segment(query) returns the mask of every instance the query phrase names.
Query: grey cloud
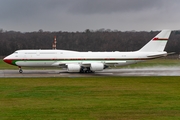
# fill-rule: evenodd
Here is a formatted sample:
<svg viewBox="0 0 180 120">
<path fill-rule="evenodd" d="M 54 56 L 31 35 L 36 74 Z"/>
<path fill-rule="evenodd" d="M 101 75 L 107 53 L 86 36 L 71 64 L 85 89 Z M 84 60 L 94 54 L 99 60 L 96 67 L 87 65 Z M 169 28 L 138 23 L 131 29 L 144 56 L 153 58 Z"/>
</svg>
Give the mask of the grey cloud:
<svg viewBox="0 0 180 120">
<path fill-rule="evenodd" d="M 177 25 L 180 20 L 180 15 L 178 14 L 180 2 L 179 0 L 118 0 L 0 0 L 0 28 L 7 29 L 7 30 L 11 29 L 23 31 L 29 31 L 41 29 L 44 29 L 52 31 L 53 30 L 81 31 L 89 28 L 94 30 L 102 28 L 114 29 L 125 30 L 130 30 L 134 29 L 139 30 L 145 30 L 150 29 L 155 26 L 160 26 L 159 29 L 163 25 L 169 26 L 173 26 L 178 27 Z"/>
<path fill-rule="evenodd" d="M 6 17 L 11 16 L 16 18 L 16 16 L 19 17 L 23 17 L 34 16 L 38 14 L 49 12 L 49 11 L 56 12 L 68 11 L 69 13 L 76 14 L 105 14 L 117 12 L 121 12 L 138 11 L 155 7 L 161 7 L 162 1 L 163 0 L 38 0 L 34 1 L 30 0 L 15 0 L 11 1 L 7 0 L 0 0 L 0 15 Z"/>
<path fill-rule="evenodd" d="M 12 1 L 10 2 L 11 1 L 6 1 L 4 0 L 4 1 L 0 3 L 1 10 L 0 12 L 1 20 L 4 19 L 9 21 L 13 20 L 17 21 L 23 19 L 29 18 L 32 17 L 39 12 L 39 7 L 38 9 L 39 5 L 38 7 L 39 4 L 34 3 L 36 2 L 31 2 L 27 0 L 28 1 L 23 0 L 25 1 L 21 0 Z"/>
<path fill-rule="evenodd" d="M 13 18 L 20 19 L 25 17 L 29 18 L 30 17 L 36 17 L 36 16 L 44 14 L 49 13 L 49 11 L 53 12 L 53 10 L 59 8 L 57 9 L 63 9 L 64 6 L 67 6 L 67 2 L 64 2 L 64 0 L 59 0 L 61 1 L 55 0 L 38 0 L 34 1 L 30 0 L 15 0 L 11 1 L 5 0 L 0 0 L 0 14 L 2 18 Z M 58 10 L 60 11 L 62 10 Z"/>
<path fill-rule="evenodd" d="M 77 2 L 68 10 L 73 13 L 86 14 L 105 14 L 117 12 L 134 12 L 144 10 L 155 8 L 160 8 L 163 4 L 162 0 L 77 0 Z"/>
</svg>

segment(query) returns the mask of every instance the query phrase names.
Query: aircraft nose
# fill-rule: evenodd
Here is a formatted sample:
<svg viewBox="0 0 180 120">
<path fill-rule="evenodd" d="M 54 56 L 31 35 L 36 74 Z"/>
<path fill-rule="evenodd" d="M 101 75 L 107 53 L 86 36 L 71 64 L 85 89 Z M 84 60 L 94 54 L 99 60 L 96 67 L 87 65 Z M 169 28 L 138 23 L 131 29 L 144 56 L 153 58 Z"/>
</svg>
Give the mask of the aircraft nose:
<svg viewBox="0 0 180 120">
<path fill-rule="evenodd" d="M 9 64 L 12 64 L 12 60 L 5 58 L 4 57 L 3 61 Z"/>
</svg>

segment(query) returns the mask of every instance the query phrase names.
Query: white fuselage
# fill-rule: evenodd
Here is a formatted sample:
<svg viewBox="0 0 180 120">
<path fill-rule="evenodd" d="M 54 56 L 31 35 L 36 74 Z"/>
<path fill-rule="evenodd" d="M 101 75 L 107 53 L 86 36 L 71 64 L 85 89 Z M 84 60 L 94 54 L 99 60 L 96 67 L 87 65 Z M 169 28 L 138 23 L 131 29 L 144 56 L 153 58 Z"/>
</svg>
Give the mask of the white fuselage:
<svg viewBox="0 0 180 120">
<path fill-rule="evenodd" d="M 91 63 L 102 63 L 105 65 L 111 66 L 118 65 L 118 66 L 131 64 L 155 58 L 159 57 L 164 56 L 168 53 L 164 52 L 141 52 L 137 51 L 133 52 L 117 52 L 119 51 L 113 52 L 82 52 L 63 50 L 19 50 L 10 55 L 3 59 L 10 60 L 15 65 L 20 66 L 24 66 L 28 67 L 33 66 L 59 66 L 67 64 L 73 64 L 75 63 L 80 64 L 83 66 L 87 65 L 87 66 Z"/>
</svg>

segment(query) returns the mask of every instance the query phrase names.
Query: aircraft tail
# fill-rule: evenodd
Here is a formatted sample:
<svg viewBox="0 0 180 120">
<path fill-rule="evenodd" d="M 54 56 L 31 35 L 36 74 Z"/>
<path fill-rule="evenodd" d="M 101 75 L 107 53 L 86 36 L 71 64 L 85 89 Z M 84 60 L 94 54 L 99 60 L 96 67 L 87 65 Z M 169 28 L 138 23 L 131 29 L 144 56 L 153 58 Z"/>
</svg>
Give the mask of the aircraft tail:
<svg viewBox="0 0 180 120">
<path fill-rule="evenodd" d="M 152 39 L 144 46 L 138 51 L 142 52 L 163 52 L 164 50 L 170 35 L 171 31 L 172 30 L 162 30 L 161 32 Z"/>
</svg>

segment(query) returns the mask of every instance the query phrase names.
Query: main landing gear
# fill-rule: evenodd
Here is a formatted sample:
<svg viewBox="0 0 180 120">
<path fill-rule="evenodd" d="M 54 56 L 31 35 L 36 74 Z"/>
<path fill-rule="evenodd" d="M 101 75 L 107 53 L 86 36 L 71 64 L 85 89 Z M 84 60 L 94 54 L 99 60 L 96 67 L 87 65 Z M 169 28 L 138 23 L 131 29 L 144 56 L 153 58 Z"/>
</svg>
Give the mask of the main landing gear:
<svg viewBox="0 0 180 120">
<path fill-rule="evenodd" d="M 23 71 L 21 67 L 19 65 L 19 73 L 23 73 Z"/>
<path fill-rule="evenodd" d="M 89 67 L 85 68 L 81 68 L 80 73 L 94 73 L 94 71 L 91 71 Z"/>
</svg>

